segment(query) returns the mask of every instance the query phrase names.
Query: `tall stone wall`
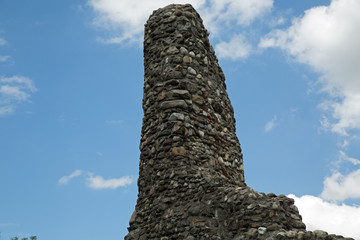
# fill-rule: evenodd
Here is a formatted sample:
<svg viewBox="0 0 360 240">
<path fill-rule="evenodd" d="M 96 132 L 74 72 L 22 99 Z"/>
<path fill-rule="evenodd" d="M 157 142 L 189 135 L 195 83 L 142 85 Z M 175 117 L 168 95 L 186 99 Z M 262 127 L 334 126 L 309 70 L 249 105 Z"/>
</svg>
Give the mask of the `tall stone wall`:
<svg viewBox="0 0 360 240">
<path fill-rule="evenodd" d="M 288 238 L 309 237 L 306 239 L 316 239 L 315 233 L 307 232 L 293 200 L 282 195 L 260 193 L 245 185 L 243 161 L 240 144 L 235 133 L 235 121 L 232 107 L 226 91 L 225 78 L 208 38 L 209 34 L 203 25 L 200 16 L 191 5 L 171 5 L 153 12 L 145 26 L 144 53 L 145 74 L 143 104 L 144 115 L 140 148 L 141 152 L 138 184 L 139 190 L 136 208 L 130 220 L 129 234 L 124 239 L 129 240 L 142 240 L 157 239 L 161 240 L 180 239 L 192 240 L 199 239 L 236 239 L 267 238 L 277 236 Z M 317 232 L 319 236 L 327 233 Z"/>
</svg>

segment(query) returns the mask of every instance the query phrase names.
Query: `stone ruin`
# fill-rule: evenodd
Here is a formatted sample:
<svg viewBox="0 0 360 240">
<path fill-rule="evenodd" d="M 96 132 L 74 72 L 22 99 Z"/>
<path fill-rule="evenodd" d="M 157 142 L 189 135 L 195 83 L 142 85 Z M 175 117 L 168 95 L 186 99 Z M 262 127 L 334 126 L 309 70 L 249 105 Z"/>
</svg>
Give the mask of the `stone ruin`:
<svg viewBox="0 0 360 240">
<path fill-rule="evenodd" d="M 184 240 L 277 239 L 344 239 L 343 237 L 329 234 L 319 230 L 313 232 L 307 231 L 293 199 L 280 195 L 260 193 L 245 185 L 243 159 L 239 142 L 235 132 L 235 121 L 232 107 L 226 91 L 225 78 L 208 38 L 209 33 L 204 27 L 199 15 L 191 5 L 177 5 L 173 4 L 153 12 L 145 26 L 144 51 L 144 65 L 145 71 L 143 105 L 144 114 L 140 147 L 141 153 L 140 157 L 138 186 L 139 190 L 136 208 L 130 220 L 129 232 L 125 240 Z"/>
</svg>

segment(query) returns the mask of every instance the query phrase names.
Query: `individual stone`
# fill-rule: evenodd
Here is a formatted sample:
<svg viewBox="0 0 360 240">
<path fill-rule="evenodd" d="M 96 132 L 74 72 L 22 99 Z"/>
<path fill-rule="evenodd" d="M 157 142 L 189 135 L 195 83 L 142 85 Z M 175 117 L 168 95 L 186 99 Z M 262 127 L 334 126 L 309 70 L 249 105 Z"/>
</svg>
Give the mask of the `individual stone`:
<svg viewBox="0 0 360 240">
<path fill-rule="evenodd" d="M 191 67 L 188 67 L 187 69 L 188 73 L 193 74 L 191 75 L 196 75 L 196 71 Z"/>
<path fill-rule="evenodd" d="M 191 96 L 188 90 L 187 90 L 173 89 L 175 90 L 171 90 L 167 92 L 167 96 L 170 98 L 175 98 L 186 99 L 190 99 L 190 95 Z"/>
<path fill-rule="evenodd" d="M 180 10 L 176 10 L 174 14 L 176 15 L 174 16 L 181 16 L 182 15 L 182 11 Z"/>
<path fill-rule="evenodd" d="M 186 150 L 184 147 L 174 147 L 172 150 L 173 155 L 176 156 L 186 156 L 187 151 Z"/>
<path fill-rule="evenodd" d="M 188 236 L 184 239 L 187 240 L 195 240 L 195 237 L 194 237 L 190 235 L 191 236 Z"/>
<path fill-rule="evenodd" d="M 183 62 L 187 64 L 192 63 L 192 58 L 188 56 L 184 56 L 183 58 Z"/>
<path fill-rule="evenodd" d="M 169 118 L 170 121 L 178 121 L 176 120 L 184 121 L 185 117 L 184 114 L 178 113 L 172 113 Z"/>
<path fill-rule="evenodd" d="M 297 237 L 297 232 L 293 231 L 290 231 L 286 233 L 286 236 L 289 238 L 293 238 Z"/>
<path fill-rule="evenodd" d="M 205 65 L 208 65 L 209 64 L 208 59 L 206 56 L 203 61 L 204 61 Z"/>
<path fill-rule="evenodd" d="M 166 18 L 170 17 L 170 15 L 171 17 L 173 13 L 170 11 L 165 13 L 164 13 L 163 17 Z"/>
<path fill-rule="evenodd" d="M 301 232 L 303 231 L 299 232 L 297 235 L 297 239 L 299 240 L 301 240 L 305 239 L 305 232 Z"/>
<path fill-rule="evenodd" d="M 173 100 L 171 101 L 163 101 L 160 105 L 160 109 L 178 108 L 181 108 L 186 109 L 187 107 L 187 105 L 185 101 L 183 100 Z"/>
<path fill-rule="evenodd" d="M 205 102 L 204 98 L 200 97 L 202 96 L 196 95 L 192 95 L 192 101 L 200 105 L 203 105 Z"/>
<path fill-rule="evenodd" d="M 201 138 L 202 138 L 206 135 L 205 134 L 203 131 L 199 130 L 198 133 Z"/>
<path fill-rule="evenodd" d="M 163 100 L 166 96 L 166 92 L 164 89 L 163 92 L 162 90 L 158 96 L 158 100 Z"/>
<path fill-rule="evenodd" d="M 179 49 L 178 51 L 177 47 L 173 46 L 171 48 L 170 46 L 166 52 L 166 54 L 171 55 L 173 55 L 179 53 Z"/>
<path fill-rule="evenodd" d="M 313 231 L 314 235 L 318 238 L 324 238 L 329 234 L 327 232 L 320 230 L 317 230 Z"/>
<path fill-rule="evenodd" d="M 267 230 L 265 227 L 259 227 L 258 229 L 258 233 L 261 235 L 265 234 Z"/>
<path fill-rule="evenodd" d="M 135 210 L 131 216 L 129 223 L 130 224 L 134 223 L 136 219 L 137 214 Z"/>
<path fill-rule="evenodd" d="M 188 50 L 184 47 L 180 47 L 180 53 L 184 54 L 188 54 Z"/>
</svg>

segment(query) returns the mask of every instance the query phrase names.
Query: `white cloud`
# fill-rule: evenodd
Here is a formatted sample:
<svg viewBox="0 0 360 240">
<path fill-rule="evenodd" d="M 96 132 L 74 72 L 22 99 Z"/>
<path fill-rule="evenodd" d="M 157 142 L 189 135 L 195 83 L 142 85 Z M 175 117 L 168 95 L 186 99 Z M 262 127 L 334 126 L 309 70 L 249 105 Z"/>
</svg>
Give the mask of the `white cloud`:
<svg viewBox="0 0 360 240">
<path fill-rule="evenodd" d="M 303 222 L 307 225 L 307 230 L 311 230 L 311 231 L 319 229 L 324 230 L 330 233 L 342 235 L 346 237 L 353 237 L 360 240 L 360 232 L 358 227 L 360 226 L 360 206 L 351 206 L 343 204 L 341 205 L 336 204 L 327 202 L 318 197 L 306 195 L 301 197 L 297 197 L 291 194 L 289 197 L 295 199 L 295 205 L 298 207 L 299 211 L 303 218 Z"/>
<path fill-rule="evenodd" d="M 273 120 L 271 120 L 267 123 L 266 124 L 264 128 L 264 131 L 267 132 L 271 131 L 272 129 L 278 125 L 277 121 L 277 117 L 276 115 L 271 119 Z"/>
<path fill-rule="evenodd" d="M 270 11 L 273 6 L 273 0 L 254 0 L 250 1 L 246 0 L 191 0 L 184 1 L 178 0 L 159 0 L 155 1 L 141 0 L 134 1 L 130 0 L 116 1 L 118 0 L 89 0 L 88 5 L 93 9 L 96 14 L 94 24 L 99 27 L 112 31 L 113 36 L 102 41 L 108 43 L 141 42 L 143 38 L 143 30 L 145 22 L 149 17 L 152 11 L 170 4 L 177 3 L 181 4 L 188 3 L 192 4 L 200 13 L 208 29 L 214 34 L 224 29 L 223 24 L 228 24 L 234 22 L 241 25 L 250 23 L 257 18 Z M 120 29 L 120 34 L 118 33 Z"/>
<path fill-rule="evenodd" d="M 98 190 L 99 189 L 115 189 L 120 187 L 124 187 L 131 184 L 134 180 L 130 177 L 129 176 L 125 176 L 120 178 L 114 178 L 105 180 L 102 176 L 95 176 L 91 173 L 90 173 L 87 179 L 87 184 L 90 188 Z"/>
<path fill-rule="evenodd" d="M 248 57 L 251 51 L 252 45 L 247 42 L 246 41 L 244 36 L 240 34 L 238 35 L 233 36 L 229 42 L 221 42 L 215 46 L 216 53 L 219 58 L 229 58 L 233 60 L 239 59 L 243 59 Z"/>
<path fill-rule="evenodd" d="M 58 182 L 58 184 L 62 185 L 66 184 L 72 179 L 81 175 L 84 172 L 81 170 L 75 170 L 74 172 L 69 175 L 61 177 Z"/>
<path fill-rule="evenodd" d="M 248 25 L 257 18 L 258 18 L 265 14 L 271 10 L 273 6 L 273 0 L 254 0 L 250 1 L 246 0 L 208 0 L 206 5 L 201 6 L 199 10 L 200 14 L 204 20 L 206 27 L 214 34 L 216 34 L 224 28 L 224 24 L 229 25 L 230 23 L 234 23 L 240 25 Z"/>
<path fill-rule="evenodd" d="M 120 35 L 116 35 L 109 39 L 105 40 L 106 43 L 122 43 L 126 41 L 135 42 L 142 41 L 144 24 L 152 12 L 152 11 L 173 3 L 190 3 L 197 7 L 204 3 L 205 0 L 176 1 L 170 0 L 158 0 L 156 1 L 140 0 L 135 1 L 131 0 L 125 0 L 121 1 L 115 0 L 89 0 L 88 3 L 92 8 L 96 14 L 94 22 L 95 25 L 109 30 L 120 30 Z"/>
<path fill-rule="evenodd" d="M 346 199 L 355 198 L 360 198 L 360 168 L 346 175 L 344 175 L 339 172 L 334 172 L 330 177 L 326 177 L 324 181 L 324 188 L 321 194 L 321 197 L 328 200 L 342 201 Z"/>
<path fill-rule="evenodd" d="M 21 76 L 13 76 L 8 78 L 4 77 L 0 77 L 0 116 L 2 116 L 13 113 L 16 106 L 17 105 L 23 102 L 29 102 L 29 99 L 32 93 L 36 92 L 37 90 L 33 83 L 31 79 Z"/>
<path fill-rule="evenodd" d="M 314 7 L 306 11 L 303 17 L 294 20 L 291 27 L 285 30 L 274 30 L 262 39 L 259 44 L 260 48 L 277 47 L 283 49 L 297 60 L 310 66 L 317 72 L 321 74 L 319 81 L 322 86 L 322 91 L 328 93 L 330 100 L 328 103 L 328 110 L 335 122 L 331 122 L 330 130 L 344 136 L 348 135 L 348 130 L 360 129 L 360 33 L 359 29 L 360 23 L 360 2 L 356 0 L 332 0 L 329 6 Z"/>
</svg>

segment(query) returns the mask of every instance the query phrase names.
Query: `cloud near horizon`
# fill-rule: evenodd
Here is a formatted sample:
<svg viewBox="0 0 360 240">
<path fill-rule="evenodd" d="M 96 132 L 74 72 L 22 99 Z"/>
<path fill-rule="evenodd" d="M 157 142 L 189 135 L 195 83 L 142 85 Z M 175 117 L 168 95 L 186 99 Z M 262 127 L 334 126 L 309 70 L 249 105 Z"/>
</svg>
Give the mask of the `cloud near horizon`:
<svg viewBox="0 0 360 240">
<path fill-rule="evenodd" d="M 291 193 L 288 197 L 295 199 L 295 205 L 297 206 L 305 224 L 308 230 L 312 231 L 320 229 L 326 231 L 331 234 L 337 234 L 342 235 L 345 237 L 352 237 L 360 240 L 360 232 L 358 227 L 360 226 L 360 206 L 352 206 L 344 204 L 339 205 L 335 203 L 326 202 L 322 199 L 318 197 L 306 195 L 305 196 L 297 197 Z"/>
</svg>

